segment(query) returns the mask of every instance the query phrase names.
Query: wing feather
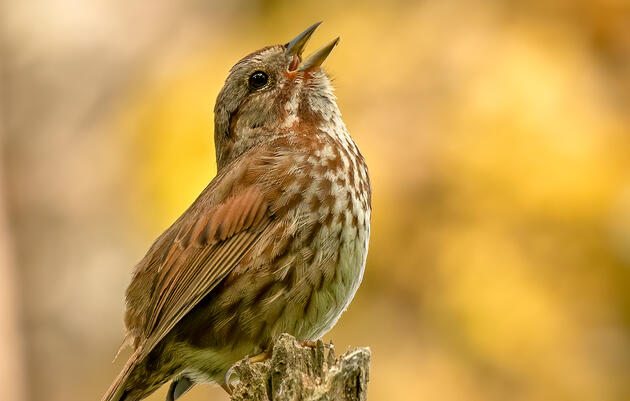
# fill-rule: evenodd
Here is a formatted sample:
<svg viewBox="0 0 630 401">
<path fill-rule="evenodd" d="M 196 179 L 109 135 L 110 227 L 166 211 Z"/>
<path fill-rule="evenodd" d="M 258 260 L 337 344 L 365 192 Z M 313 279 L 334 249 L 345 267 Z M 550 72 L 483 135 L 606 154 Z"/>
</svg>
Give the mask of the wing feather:
<svg viewBox="0 0 630 401">
<path fill-rule="evenodd" d="M 231 271 L 245 253 L 272 222 L 268 221 L 253 232 L 245 231 L 239 233 L 215 248 L 215 252 L 203 256 L 196 260 L 195 266 L 212 266 L 212 269 L 187 268 L 184 274 L 173 278 L 171 287 L 163 289 L 168 294 L 160 304 L 158 309 L 161 313 L 156 314 L 155 326 L 146 343 L 144 348 L 151 349 L 198 303 Z"/>
<path fill-rule="evenodd" d="M 193 205 L 169 230 L 175 231 L 177 235 L 168 235 L 168 230 L 155 244 L 137 269 L 137 277 L 145 266 L 153 268 L 153 286 L 148 300 L 144 304 L 144 317 L 139 323 L 133 320 L 134 315 L 129 320 L 132 324 L 131 330 L 138 337 L 135 344 L 142 345 L 144 356 L 198 303 L 214 289 L 217 284 L 231 272 L 241 259 L 265 234 L 274 221 L 262 191 L 253 184 L 237 182 L 244 174 L 230 176 L 226 178 L 225 174 L 214 179 L 233 182 L 217 183 L 213 182 Z M 227 189 L 218 200 L 209 199 L 208 191 L 219 192 L 221 183 Z M 142 299 L 130 292 L 127 298 Z M 130 288 L 141 288 L 132 281 Z"/>
</svg>

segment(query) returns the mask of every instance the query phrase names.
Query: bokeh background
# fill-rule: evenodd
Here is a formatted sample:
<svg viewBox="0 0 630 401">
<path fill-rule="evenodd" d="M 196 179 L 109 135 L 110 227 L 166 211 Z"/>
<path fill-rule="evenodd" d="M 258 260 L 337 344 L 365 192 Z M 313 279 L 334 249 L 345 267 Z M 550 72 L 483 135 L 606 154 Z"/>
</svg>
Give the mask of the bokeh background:
<svg viewBox="0 0 630 401">
<path fill-rule="evenodd" d="M 373 352 L 370 400 L 629 400 L 630 394 L 630 3 L 622 0 L 497 1 L 489 0 L 391 1 L 387 2 L 154 0 L 146 3 L 123 0 L 4 0 L 0 6 L 0 369 L 1 399 L 20 401 L 98 400 L 129 355 L 110 363 L 123 337 L 123 294 L 133 267 L 151 243 L 190 203 L 215 174 L 211 109 L 229 68 L 244 55 L 267 44 L 284 43 L 316 20 L 324 20 L 308 48 L 313 50 L 339 34 L 342 40 L 324 66 L 334 76 L 340 108 L 370 167 L 373 185 L 373 232 L 365 280 L 349 310 L 325 339 L 333 339 L 340 352 L 349 346 L 369 345 Z M 185 400 L 227 400 L 221 389 L 198 387 Z M 165 388 L 149 399 L 163 400 Z"/>
</svg>

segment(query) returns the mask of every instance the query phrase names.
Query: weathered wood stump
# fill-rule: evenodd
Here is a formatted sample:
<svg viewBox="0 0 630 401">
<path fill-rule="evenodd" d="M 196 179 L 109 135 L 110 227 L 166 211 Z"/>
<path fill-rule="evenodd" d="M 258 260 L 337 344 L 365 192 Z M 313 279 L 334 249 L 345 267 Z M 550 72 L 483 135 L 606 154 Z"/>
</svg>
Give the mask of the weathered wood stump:
<svg viewBox="0 0 630 401">
<path fill-rule="evenodd" d="M 231 401 L 291 401 L 295 400 L 310 401 L 365 401 L 367 397 L 367 387 L 369 378 L 370 348 L 359 348 L 346 352 L 340 358 L 335 357 L 334 348 L 319 341 L 314 348 L 301 346 L 291 335 L 284 334 L 273 344 L 272 357 L 263 362 L 251 363 L 247 357 L 236 364 L 234 373 L 240 380 L 236 383 Z"/>
</svg>

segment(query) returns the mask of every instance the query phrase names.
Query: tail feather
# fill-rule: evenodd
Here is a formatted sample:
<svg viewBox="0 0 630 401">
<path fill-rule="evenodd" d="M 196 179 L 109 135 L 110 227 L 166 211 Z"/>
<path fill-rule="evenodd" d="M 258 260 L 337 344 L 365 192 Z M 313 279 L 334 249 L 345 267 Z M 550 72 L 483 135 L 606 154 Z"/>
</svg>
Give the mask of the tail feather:
<svg viewBox="0 0 630 401">
<path fill-rule="evenodd" d="M 142 359 L 142 347 L 139 347 L 131 356 L 128 360 L 120 373 L 111 385 L 103 397 L 101 401 L 124 401 L 128 392 L 125 391 L 125 386 L 133 370 Z"/>
</svg>

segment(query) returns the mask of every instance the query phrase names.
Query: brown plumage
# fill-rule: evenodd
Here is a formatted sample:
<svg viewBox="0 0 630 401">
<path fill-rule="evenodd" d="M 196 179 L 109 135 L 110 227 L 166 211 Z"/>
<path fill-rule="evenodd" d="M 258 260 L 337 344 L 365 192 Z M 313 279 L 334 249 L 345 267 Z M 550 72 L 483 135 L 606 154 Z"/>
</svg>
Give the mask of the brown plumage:
<svg viewBox="0 0 630 401">
<path fill-rule="evenodd" d="M 301 56 L 304 45 L 318 24 L 315 24 L 286 45 L 271 46 L 248 55 L 233 67 L 217 100 L 215 111 L 215 140 L 219 173 L 182 216 L 158 238 L 137 267 L 127 293 L 127 310 L 125 321 L 135 351 L 104 397 L 104 401 L 140 400 L 168 381 L 173 380 L 168 397 L 173 401 L 197 382 L 214 382 L 226 387 L 224 376 L 230 366 L 243 357 L 263 352 L 280 333 L 287 332 L 304 341 L 317 339 L 332 327 L 351 300 L 362 278 L 368 246 L 370 211 L 370 185 L 365 162 L 343 123 L 327 75 L 319 66 L 337 43 L 338 38 L 303 62 Z"/>
</svg>

